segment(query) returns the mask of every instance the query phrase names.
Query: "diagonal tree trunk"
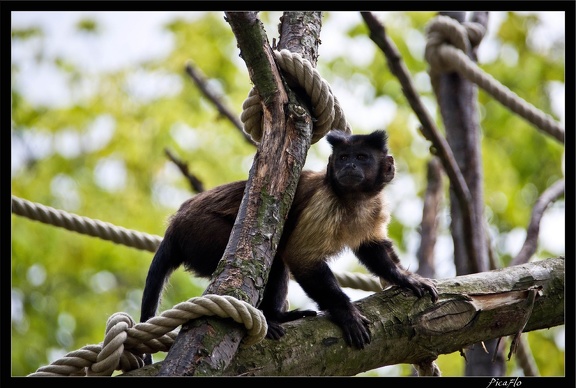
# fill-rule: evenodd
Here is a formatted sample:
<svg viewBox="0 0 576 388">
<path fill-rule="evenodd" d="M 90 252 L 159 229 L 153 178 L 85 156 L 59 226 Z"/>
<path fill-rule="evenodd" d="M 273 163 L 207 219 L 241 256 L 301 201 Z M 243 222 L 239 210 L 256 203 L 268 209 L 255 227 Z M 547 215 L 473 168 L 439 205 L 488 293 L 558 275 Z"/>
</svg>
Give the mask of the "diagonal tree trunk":
<svg viewBox="0 0 576 388">
<path fill-rule="evenodd" d="M 262 24 L 255 12 L 225 12 L 226 17 L 236 37 L 241 54 L 248 68 L 251 80 L 263 101 L 263 136 L 254 159 L 239 212 L 223 257 L 204 294 L 228 295 L 257 306 L 262 298 L 269 271 L 307 154 L 312 139 L 312 119 L 306 109 L 286 87 L 274 61 L 274 57 Z M 159 375 L 168 376 L 195 375 L 212 375 L 226 367 L 234 356 L 245 333 L 244 329 L 234 322 L 211 317 L 194 320 L 183 326 L 160 370 Z M 282 18 L 280 46 L 300 53 L 314 64 L 317 56 L 321 18 L 321 12 L 287 12 Z M 299 106 L 305 109 L 293 109 Z"/>
</svg>

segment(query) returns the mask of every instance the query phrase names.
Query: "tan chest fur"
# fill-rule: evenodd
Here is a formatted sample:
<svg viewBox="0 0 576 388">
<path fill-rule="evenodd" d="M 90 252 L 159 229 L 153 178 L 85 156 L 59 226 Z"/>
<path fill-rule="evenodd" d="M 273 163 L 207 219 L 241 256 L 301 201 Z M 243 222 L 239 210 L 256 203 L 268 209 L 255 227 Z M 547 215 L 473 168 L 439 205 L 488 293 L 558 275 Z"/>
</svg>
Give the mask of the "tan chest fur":
<svg viewBox="0 0 576 388">
<path fill-rule="evenodd" d="M 376 197 L 357 202 L 352 206 L 346 207 L 342 206 L 337 198 L 325 189 L 315 191 L 306 209 L 302 213 L 298 222 L 288 242 L 284 259 L 289 266 L 293 260 L 301 265 L 307 262 L 315 262 L 319 260 L 325 260 L 340 253 L 346 247 L 354 249 L 364 242 L 386 238 L 389 219 L 385 199 L 382 193 Z"/>
</svg>

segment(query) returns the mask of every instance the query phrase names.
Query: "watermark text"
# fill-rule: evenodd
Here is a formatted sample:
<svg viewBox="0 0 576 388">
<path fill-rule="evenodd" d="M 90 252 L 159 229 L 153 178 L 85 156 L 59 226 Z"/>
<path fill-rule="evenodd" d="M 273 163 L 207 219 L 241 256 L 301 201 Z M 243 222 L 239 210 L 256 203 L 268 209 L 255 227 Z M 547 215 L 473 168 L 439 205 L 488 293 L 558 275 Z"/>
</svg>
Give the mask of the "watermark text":
<svg viewBox="0 0 576 388">
<path fill-rule="evenodd" d="M 505 388 L 512 388 L 519 387 L 523 384 L 522 383 L 517 376 L 516 378 L 509 378 L 505 379 L 497 378 L 492 378 L 486 388 L 498 388 L 496 387 Z"/>
</svg>

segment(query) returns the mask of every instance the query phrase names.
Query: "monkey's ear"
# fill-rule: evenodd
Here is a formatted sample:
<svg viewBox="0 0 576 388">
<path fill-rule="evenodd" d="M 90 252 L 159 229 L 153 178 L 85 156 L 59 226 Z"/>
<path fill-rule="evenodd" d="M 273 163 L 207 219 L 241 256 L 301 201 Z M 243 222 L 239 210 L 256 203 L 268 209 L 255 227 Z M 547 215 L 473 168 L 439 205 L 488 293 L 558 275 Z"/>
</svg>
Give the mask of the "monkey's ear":
<svg viewBox="0 0 576 388">
<path fill-rule="evenodd" d="M 387 155 L 385 158 L 384 171 L 384 180 L 385 182 L 389 182 L 394 178 L 395 174 L 395 163 L 394 159 L 391 155 Z"/>
<path fill-rule="evenodd" d="M 377 130 L 368 135 L 367 136 L 366 143 L 375 148 L 383 151 L 386 153 L 388 153 L 387 143 L 388 137 L 387 133 L 383 130 Z"/>
<path fill-rule="evenodd" d="M 326 135 L 326 139 L 330 145 L 334 148 L 346 142 L 348 137 L 345 133 L 339 130 L 332 130 Z"/>
</svg>

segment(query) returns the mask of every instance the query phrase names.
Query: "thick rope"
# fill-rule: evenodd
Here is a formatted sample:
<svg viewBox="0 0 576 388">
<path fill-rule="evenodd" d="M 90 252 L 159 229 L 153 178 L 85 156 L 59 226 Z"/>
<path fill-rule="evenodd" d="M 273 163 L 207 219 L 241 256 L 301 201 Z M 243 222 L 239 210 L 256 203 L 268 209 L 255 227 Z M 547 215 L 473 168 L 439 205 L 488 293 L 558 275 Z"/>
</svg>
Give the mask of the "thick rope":
<svg viewBox="0 0 576 388">
<path fill-rule="evenodd" d="M 316 142 L 333 129 L 339 129 L 347 133 L 351 133 L 350 127 L 346 120 L 342 109 L 338 101 L 332 92 L 328 82 L 324 80 L 310 62 L 299 55 L 288 50 L 274 51 L 275 59 L 281 70 L 288 74 L 305 90 L 311 101 L 314 118 L 312 143 Z M 251 136 L 254 141 L 260 142 L 262 138 L 262 120 L 263 110 L 261 100 L 256 90 L 252 88 L 243 104 L 243 111 L 240 118 L 244 126 L 244 131 Z"/>
<path fill-rule="evenodd" d="M 12 212 L 19 215 L 32 219 L 80 233 L 88 235 L 131 247 L 155 252 L 163 237 L 138 232 L 115 226 L 109 223 L 80 216 L 46 206 L 38 203 L 34 203 L 17 197 L 12 194 Z"/>
<path fill-rule="evenodd" d="M 381 282 L 380 278 L 373 276 L 365 274 L 360 273 L 342 272 L 333 272 L 338 281 L 341 287 L 346 287 L 366 291 L 370 291 L 377 292 L 381 291 L 384 287 Z"/>
<path fill-rule="evenodd" d="M 430 73 L 431 81 L 435 91 L 437 91 L 438 77 L 441 73 L 458 72 L 470 81 L 475 83 L 503 105 L 540 129 L 564 143 L 564 130 L 559 123 L 549 115 L 541 111 L 504 86 L 491 76 L 480 69 L 467 55 L 470 45 L 477 45 L 485 33 L 485 29 L 477 23 L 465 23 L 461 24 L 456 20 L 447 16 L 439 15 L 431 21 L 427 27 L 427 43 L 424 56 L 430 65 Z"/>
<path fill-rule="evenodd" d="M 242 342 L 242 346 L 249 346 L 260 341 L 266 336 L 267 324 L 262 312 L 249 304 L 230 296 L 206 295 L 181 303 L 144 323 L 135 324 L 134 320 L 126 313 L 116 313 L 109 318 L 103 343 L 96 345 L 88 345 L 77 351 L 72 352 L 48 365 L 40 368 L 28 377 L 49 376 L 111 376 L 116 369 L 125 372 L 142 367 L 144 363 L 142 356 L 145 353 L 151 354 L 161 351 L 168 351 L 176 337 L 177 333 L 174 329 L 186 322 L 204 316 L 218 316 L 222 318 L 231 318 L 236 322 L 243 324 L 247 330 L 247 335 Z"/>
</svg>

